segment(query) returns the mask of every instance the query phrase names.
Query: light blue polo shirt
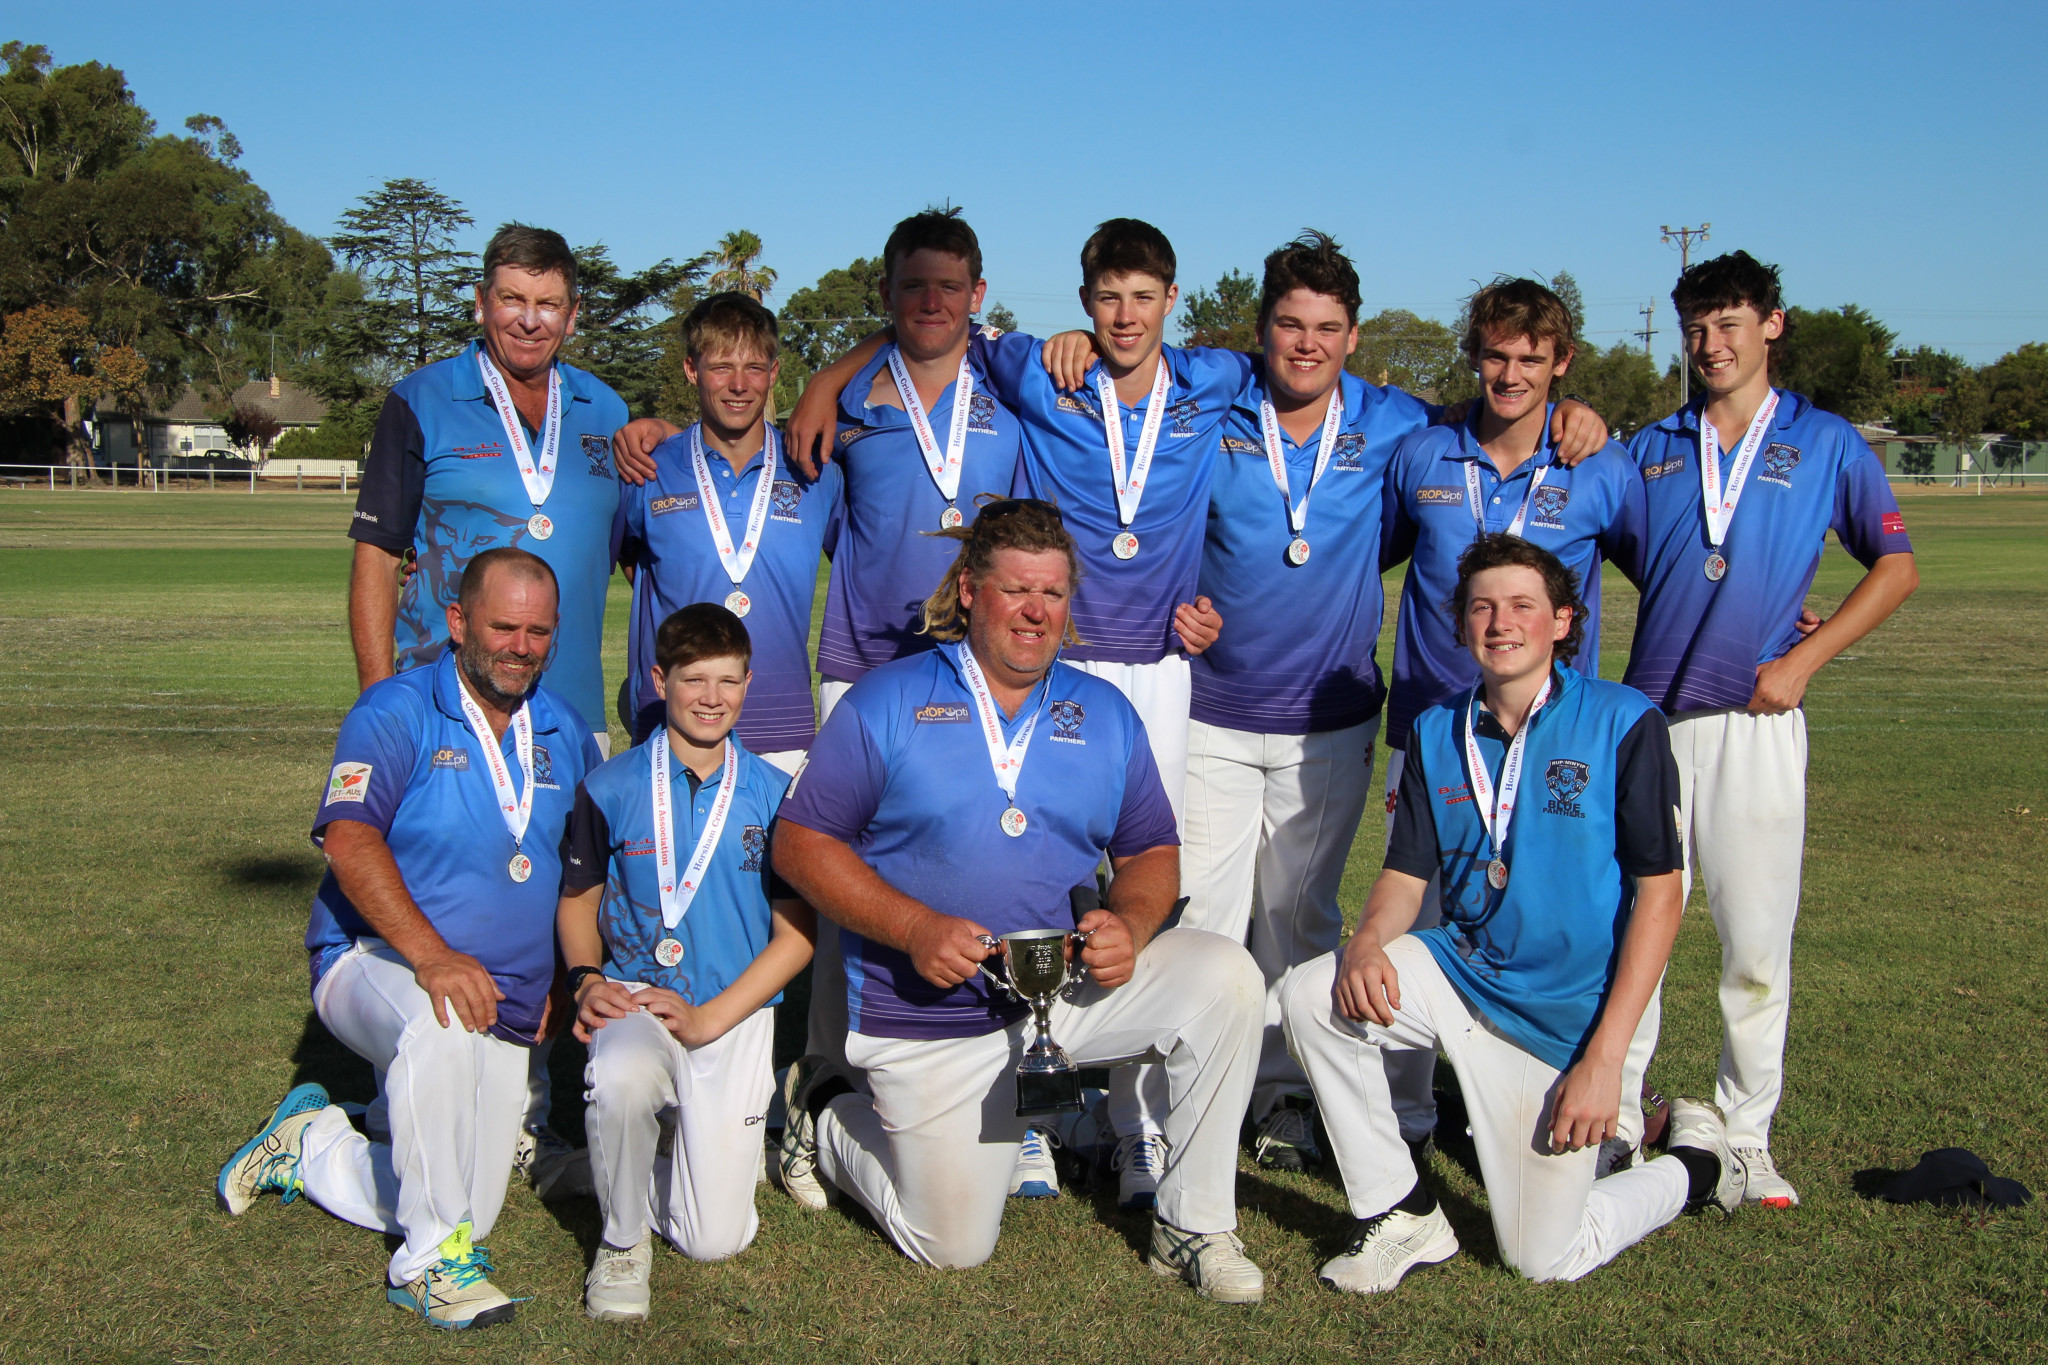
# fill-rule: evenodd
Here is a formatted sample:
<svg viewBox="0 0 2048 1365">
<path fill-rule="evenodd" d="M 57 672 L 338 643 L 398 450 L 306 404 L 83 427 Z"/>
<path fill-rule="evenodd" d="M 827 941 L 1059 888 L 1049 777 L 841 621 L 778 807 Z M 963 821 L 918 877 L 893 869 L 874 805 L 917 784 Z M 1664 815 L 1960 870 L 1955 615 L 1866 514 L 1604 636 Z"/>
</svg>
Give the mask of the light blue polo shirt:
<svg viewBox="0 0 2048 1365">
<path fill-rule="evenodd" d="M 1665 720 L 1639 692 L 1618 684 L 1587 679 L 1568 668 L 1553 668 L 1553 696 L 1530 720 L 1521 787 L 1507 841 L 1508 885 L 1495 891 L 1486 876 L 1493 849 L 1475 807 L 1462 753 L 1470 692 L 1420 714 L 1412 728 L 1385 866 L 1418 878 L 1441 877 L 1444 923 L 1417 934 L 1462 996 L 1503 1033 L 1546 1064 L 1563 1070 L 1576 1060 L 1604 1007 L 1640 878 L 1680 870 L 1683 861 L 1677 829 L 1679 781 Z M 1475 735 L 1491 781 L 1497 786 L 1508 745 L 1506 735 L 1482 707 Z"/>
<path fill-rule="evenodd" d="M 736 739 L 739 779 L 720 838 L 697 894 L 673 931 L 663 925 L 654 843 L 651 740 L 607 761 L 589 774 L 578 792 L 566 842 L 564 894 L 574 895 L 601 884 L 605 888 L 598 919 L 611 978 L 665 987 L 700 1007 L 728 988 L 766 948 L 772 935 L 769 831 L 790 778 L 749 751 Z M 724 766 L 700 784 L 672 754 L 669 779 L 678 875 L 690 861 L 715 804 Z M 660 966 L 654 951 L 664 938 L 674 938 L 685 950 L 675 966 Z"/>
<path fill-rule="evenodd" d="M 1004 726 L 1007 741 L 1034 715 L 1038 719 L 1016 790 L 1016 804 L 1029 823 L 1013 838 L 999 824 L 1006 807 L 957 657 L 964 644 L 949 644 L 873 669 L 854 685 L 827 720 L 781 810 L 781 818 L 847 843 L 889 885 L 940 913 L 972 919 L 996 935 L 1032 928 L 1073 927 L 1070 889 L 1093 881 L 1103 854 L 1121 858 L 1180 841 L 1140 717 L 1117 687 L 1060 661 Z M 907 954 L 842 929 L 851 1030 L 879 1037 L 965 1037 L 989 1034 L 1019 1016 L 1021 1007 L 995 999 L 980 975 L 952 988 L 938 988 L 918 975 Z"/>
<path fill-rule="evenodd" d="M 1196 597 L 1210 492 L 1220 435 L 1230 405 L 1258 365 L 1255 358 L 1221 349 L 1162 347 L 1172 377 L 1155 455 L 1131 531 L 1141 543 L 1133 560 L 1118 560 L 1110 546 L 1121 530 L 1096 382 L 1100 360 L 1091 365 L 1081 389 L 1069 394 L 1058 390 L 1041 361 L 1038 339 L 1012 332 L 991 340 L 978 331 L 969 345 L 1001 400 L 1017 413 L 1027 433 L 1026 480 L 1031 496 L 1056 502 L 1078 548 L 1081 576 L 1074 589 L 1071 617 L 1082 641 L 1065 652 L 1074 661 L 1153 663 L 1182 646 L 1172 627 L 1173 611 Z M 1135 459 L 1144 423 L 1145 399 L 1136 407 L 1119 402 L 1127 459 Z"/>
<path fill-rule="evenodd" d="M 1645 483 L 1647 508 L 1646 567 L 1633 647 L 1625 679 L 1670 713 L 1747 705 L 1753 695 L 1758 667 L 1787 653 L 1799 640 L 1796 624 L 1820 561 L 1827 531 L 1833 530 L 1843 548 L 1868 569 L 1882 555 L 1912 551 L 1902 516 L 1881 464 L 1853 426 L 1796 393 L 1778 389 L 1779 403 L 1721 549 L 1728 568 L 1718 583 L 1704 576 L 1709 552 L 1699 464 L 1699 401 L 1636 434 L 1628 446 Z M 1725 446 L 1740 447 L 1742 433 L 1723 433 Z"/>
<path fill-rule="evenodd" d="M 741 585 L 751 602 L 743 622 L 751 639 L 753 679 L 737 729 L 753 750 L 769 753 L 805 749 L 816 732 L 810 681 L 809 634 L 821 554 L 829 550 L 839 524 L 843 474 L 829 464 L 814 483 L 781 456 L 760 547 Z M 636 741 L 651 734 L 666 712 L 650 677 L 658 628 L 674 611 L 697 602 L 723 603 L 735 587 L 720 561 L 700 500 L 687 430 L 664 441 L 652 454 L 658 474 L 644 486 L 622 488 L 618 509 L 619 559 L 635 564 L 627 663 L 633 686 Z M 739 471 L 707 445 L 707 462 L 734 544 L 740 541 L 765 466 L 758 450 Z"/>
<path fill-rule="evenodd" d="M 530 1044 L 555 974 L 555 915 L 562 881 L 561 843 L 578 783 L 600 761 L 591 730 L 567 701 L 543 685 L 522 703 L 533 716 L 534 797 L 525 836 L 516 845 L 500 811 L 488 764 L 464 716 L 455 653 L 446 649 L 435 663 L 387 678 L 363 692 L 342 722 L 323 799 L 311 832 L 316 847 L 334 820 L 360 821 L 379 831 L 389 846 L 409 896 L 450 948 L 481 961 L 507 997 L 498 1006 L 501 1036 Z M 377 935 L 345 896 L 330 868 L 316 891 L 306 935 L 314 982 L 360 937 Z M 525 788 L 510 724 L 500 746 L 516 792 Z M 533 861 L 529 879 L 516 883 L 507 870 L 516 851 Z"/>
<path fill-rule="evenodd" d="M 886 345 L 841 393 L 836 461 L 845 478 L 843 527 L 835 548 L 817 659 L 821 676 L 850 683 L 880 664 L 931 648 L 934 642 L 920 632 L 921 608 L 958 555 L 959 541 L 935 534 L 947 504 L 931 477 L 907 413 L 901 408 L 867 402 L 878 374 L 888 383 Z M 974 380 L 956 506 L 970 527 L 978 514 L 975 498 L 983 492 L 1005 497 L 1020 489 L 1023 436 L 1018 418 L 987 389 L 985 375 L 969 361 Z M 928 417 L 942 444 L 950 430 L 956 384 L 949 382 Z"/>
<path fill-rule="evenodd" d="M 609 436 L 628 419 L 624 401 L 593 375 L 560 363 L 562 403 L 557 472 L 542 512 L 554 523 L 548 539 L 533 537 L 528 524 L 535 510 L 476 362 L 481 342 L 473 342 L 457 355 L 430 365 L 398 382 L 384 401 L 368 454 L 349 536 L 399 554 L 414 550 L 418 570 L 403 586 L 395 623 L 398 671 L 435 664 L 447 639 L 446 608 L 455 602 L 462 572 L 476 553 L 512 545 L 542 557 L 555 572 L 560 590 L 560 628 L 544 680 L 576 707 L 590 732 L 606 732 L 608 710 L 602 673 L 601 641 L 607 586 L 612 569 L 611 534 L 619 488 L 610 459 Z M 529 447 L 538 451 L 539 434 L 527 429 Z"/>
<path fill-rule="evenodd" d="M 1555 554 L 1575 575 L 1587 609 L 1584 638 L 1570 665 L 1586 677 L 1597 677 L 1600 651 L 1601 563 L 1611 559 L 1632 582 L 1642 581 L 1644 500 L 1643 483 L 1622 445 L 1612 442 L 1573 468 L 1559 464 L 1547 433 L 1539 451 L 1504 479 L 1478 442 L 1477 427 L 1482 408 L 1476 406 L 1465 424 L 1430 428 L 1407 437 L 1396 449 L 1387 476 L 1382 570 L 1410 560 L 1402 591 L 1385 738 L 1390 748 L 1406 749 L 1409 728 L 1418 713 L 1469 689 L 1479 681 L 1478 667 L 1457 639 L 1448 605 L 1457 589 L 1457 562 L 1480 533 L 1469 507 L 1465 469 L 1477 467 L 1487 532 L 1505 532 L 1521 507 L 1537 468 L 1545 473 L 1532 499 L 1521 537 Z"/>
<path fill-rule="evenodd" d="M 1284 552 L 1293 536 L 1286 501 L 1298 504 L 1309 486 L 1320 447 L 1320 426 L 1304 446 L 1281 431 L 1290 497 L 1283 500 L 1265 455 L 1259 413 L 1266 389 L 1263 370 L 1237 397 L 1224 428 L 1209 505 L 1199 591 L 1211 598 L 1225 625 L 1216 643 L 1191 660 L 1193 719 L 1252 733 L 1304 734 L 1361 725 L 1377 714 L 1383 693 L 1375 653 L 1384 609 L 1378 562 L 1385 469 L 1394 444 L 1432 421 L 1433 409 L 1397 389 L 1377 387 L 1347 373 L 1340 379 L 1343 413 L 1332 457 L 1310 498 L 1303 533 L 1312 550 L 1304 565 L 1290 565 Z"/>
</svg>

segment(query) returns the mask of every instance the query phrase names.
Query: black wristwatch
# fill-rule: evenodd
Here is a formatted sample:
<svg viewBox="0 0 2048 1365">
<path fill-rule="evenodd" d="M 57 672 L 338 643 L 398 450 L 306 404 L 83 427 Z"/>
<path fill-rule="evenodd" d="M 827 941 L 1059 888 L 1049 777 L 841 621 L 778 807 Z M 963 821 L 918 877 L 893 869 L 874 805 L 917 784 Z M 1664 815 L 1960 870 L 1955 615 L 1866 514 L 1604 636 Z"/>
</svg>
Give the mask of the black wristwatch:
<svg viewBox="0 0 2048 1365">
<path fill-rule="evenodd" d="M 570 968 L 567 973 L 567 982 L 572 997 L 578 992 L 585 978 L 592 975 L 602 975 L 602 967 L 584 965 Z"/>
</svg>

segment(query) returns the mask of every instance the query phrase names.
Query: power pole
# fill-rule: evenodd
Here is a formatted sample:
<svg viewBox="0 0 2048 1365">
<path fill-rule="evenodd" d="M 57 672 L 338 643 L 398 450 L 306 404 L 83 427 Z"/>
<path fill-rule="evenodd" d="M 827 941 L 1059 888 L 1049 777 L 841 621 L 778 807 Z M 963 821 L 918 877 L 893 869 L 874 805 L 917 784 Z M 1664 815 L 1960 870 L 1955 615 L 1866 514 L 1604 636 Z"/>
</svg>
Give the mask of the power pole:
<svg viewBox="0 0 2048 1365">
<path fill-rule="evenodd" d="M 1703 243 L 1709 239 L 1710 223 L 1704 222 L 1697 227 L 1682 226 L 1675 228 L 1665 224 L 1660 227 L 1661 241 L 1667 245 L 1676 245 L 1681 253 L 1681 275 L 1689 268 L 1691 246 L 1696 241 Z M 1681 319 L 1681 404 L 1689 403 L 1689 359 L 1685 357 Z"/>
<path fill-rule="evenodd" d="M 1642 339 L 1645 348 L 1646 356 L 1652 356 L 1651 340 L 1657 330 L 1651 325 L 1655 304 L 1646 304 L 1638 307 L 1644 321 L 1644 327 L 1632 333 Z"/>
</svg>

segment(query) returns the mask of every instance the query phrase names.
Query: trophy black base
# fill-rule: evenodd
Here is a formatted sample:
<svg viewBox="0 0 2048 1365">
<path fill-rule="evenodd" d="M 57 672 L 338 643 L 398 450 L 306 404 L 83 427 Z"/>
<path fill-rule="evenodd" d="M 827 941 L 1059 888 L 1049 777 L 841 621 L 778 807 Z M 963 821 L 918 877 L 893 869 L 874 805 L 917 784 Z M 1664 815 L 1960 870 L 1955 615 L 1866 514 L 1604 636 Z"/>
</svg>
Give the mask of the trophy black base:
<svg viewBox="0 0 2048 1365">
<path fill-rule="evenodd" d="M 1021 1072 L 1017 1074 L 1018 1097 L 1016 1115 L 1021 1118 L 1039 1117 L 1064 1113 L 1075 1113 L 1083 1110 L 1079 1070 Z"/>
</svg>

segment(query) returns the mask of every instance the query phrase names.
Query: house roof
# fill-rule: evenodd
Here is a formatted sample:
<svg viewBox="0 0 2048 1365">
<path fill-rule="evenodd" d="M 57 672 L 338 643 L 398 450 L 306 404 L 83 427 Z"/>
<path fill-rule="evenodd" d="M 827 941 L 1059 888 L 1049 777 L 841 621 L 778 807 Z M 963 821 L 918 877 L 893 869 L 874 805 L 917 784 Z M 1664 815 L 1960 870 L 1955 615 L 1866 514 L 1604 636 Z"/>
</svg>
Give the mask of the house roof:
<svg viewBox="0 0 2048 1365">
<path fill-rule="evenodd" d="M 307 389 L 289 380 L 279 380 L 279 395 L 273 399 L 268 379 L 250 381 L 235 389 L 227 404 L 215 404 L 204 398 L 198 390 L 188 386 L 166 407 L 141 414 L 142 420 L 184 424 L 209 423 L 228 407 L 250 407 L 265 411 L 285 426 L 311 426 L 323 421 L 328 405 Z M 99 417 L 131 415 L 104 403 L 95 410 Z"/>
</svg>

